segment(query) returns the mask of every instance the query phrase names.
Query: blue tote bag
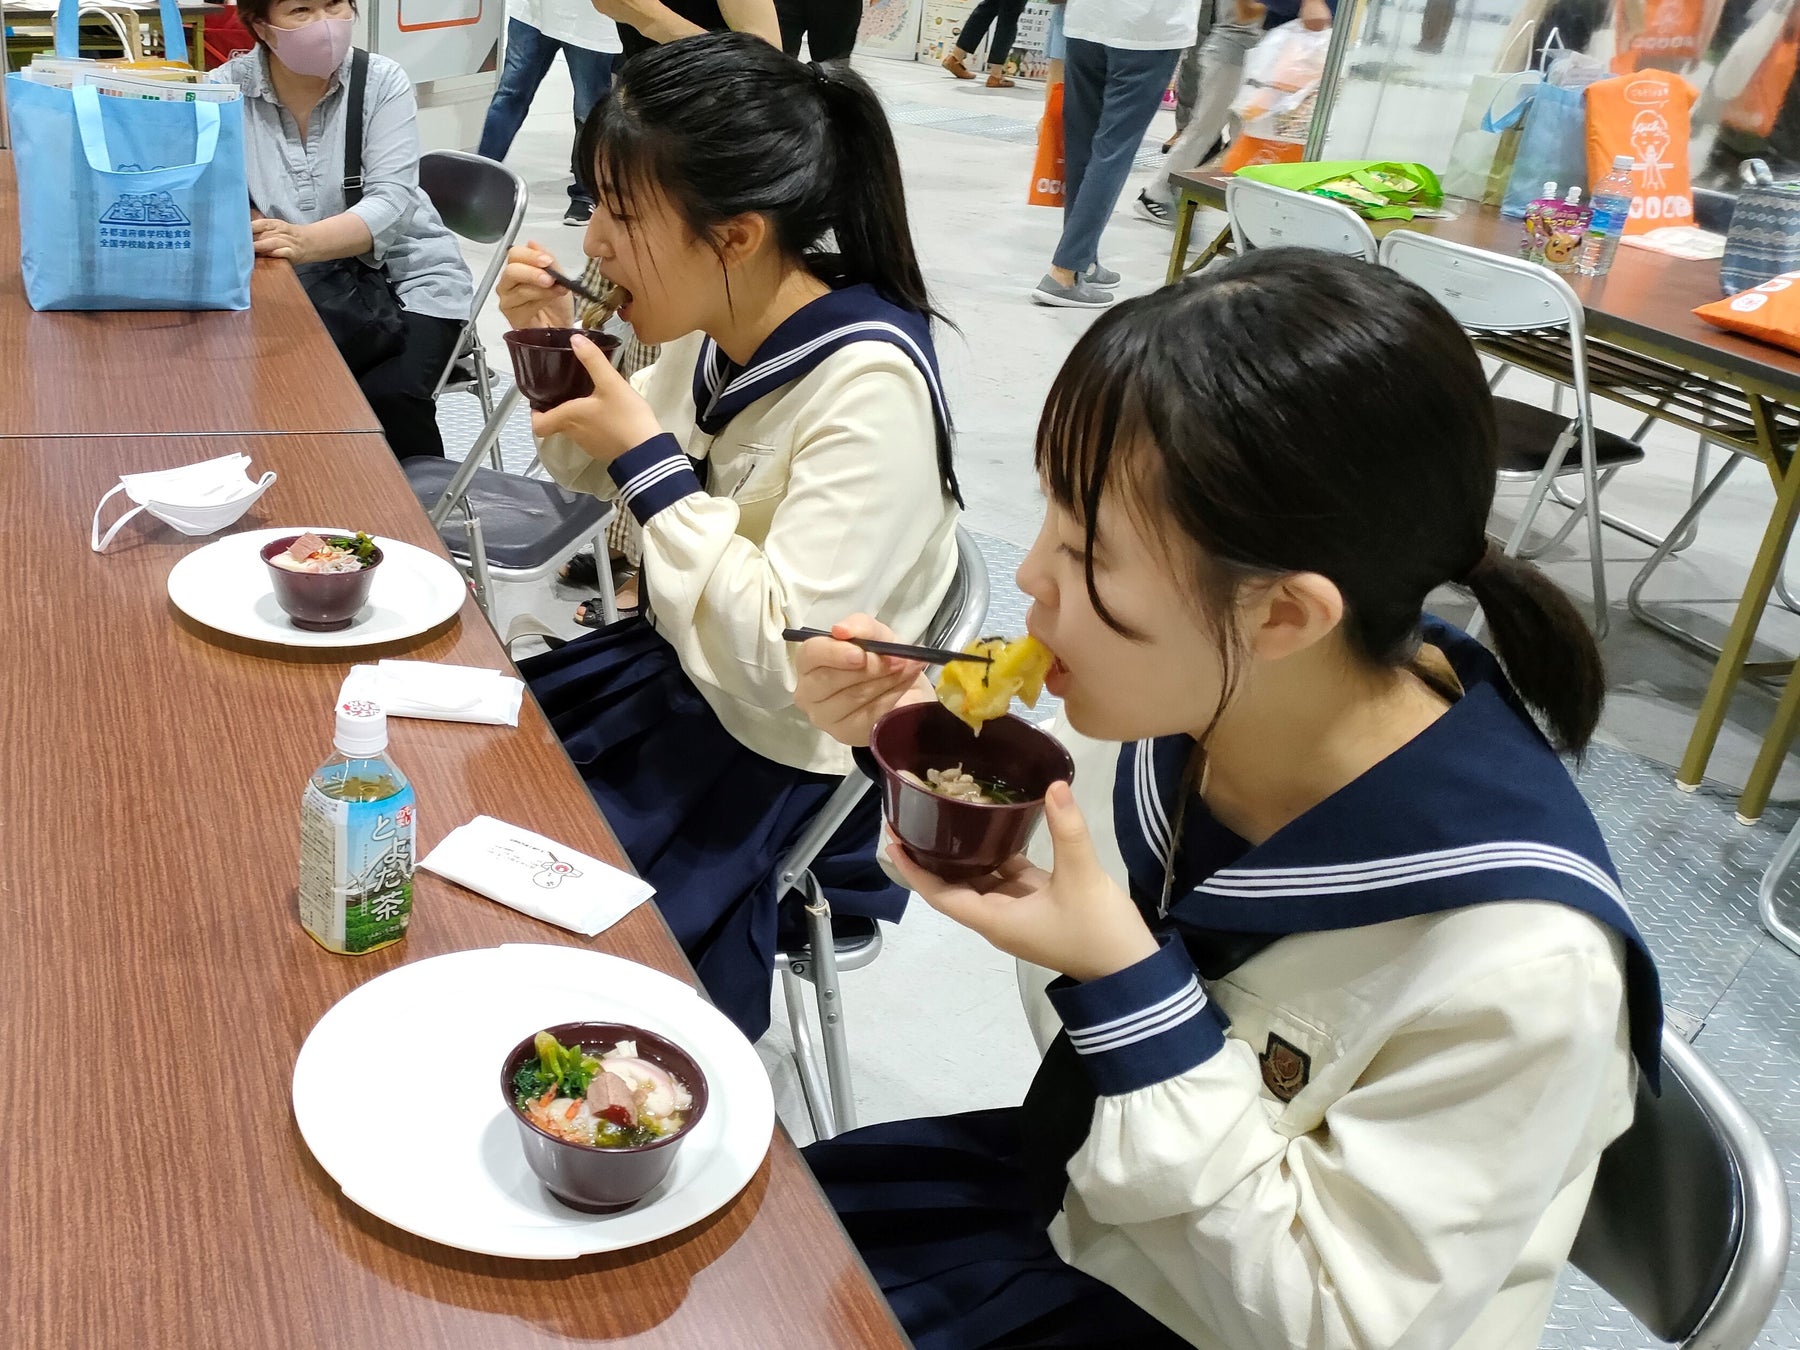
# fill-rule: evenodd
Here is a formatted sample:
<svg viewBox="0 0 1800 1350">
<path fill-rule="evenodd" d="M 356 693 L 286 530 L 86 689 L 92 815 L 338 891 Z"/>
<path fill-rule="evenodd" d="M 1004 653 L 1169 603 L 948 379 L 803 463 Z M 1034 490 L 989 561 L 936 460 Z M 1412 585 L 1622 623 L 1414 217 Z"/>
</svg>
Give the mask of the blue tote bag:
<svg viewBox="0 0 1800 1350">
<path fill-rule="evenodd" d="M 1535 86 L 1502 207 L 1503 216 L 1523 218 L 1530 202 L 1541 195 L 1546 182 L 1556 183 L 1559 198 L 1571 187 L 1587 187 L 1587 163 L 1585 89 L 1570 89 L 1547 83 Z"/>
<path fill-rule="evenodd" d="M 27 81 L 17 73 L 5 77 L 20 205 L 21 270 L 28 301 L 34 309 L 119 310 L 247 309 L 253 260 L 241 103 L 167 102 L 104 96 L 94 87 L 59 89 Z M 58 55 L 75 55 L 77 0 L 62 0 L 57 21 Z M 183 60 L 187 51 L 174 0 L 161 0 L 169 58 Z"/>
</svg>

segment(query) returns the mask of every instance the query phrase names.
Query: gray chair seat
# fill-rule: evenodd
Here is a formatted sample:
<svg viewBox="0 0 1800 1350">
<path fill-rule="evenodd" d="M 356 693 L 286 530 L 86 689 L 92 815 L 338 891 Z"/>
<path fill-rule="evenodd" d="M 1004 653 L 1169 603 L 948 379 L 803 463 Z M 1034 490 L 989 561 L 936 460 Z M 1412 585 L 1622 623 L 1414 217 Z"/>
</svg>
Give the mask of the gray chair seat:
<svg viewBox="0 0 1800 1350">
<path fill-rule="evenodd" d="M 1497 471 L 1501 476 L 1535 479 L 1546 465 L 1557 442 L 1571 424 L 1570 416 L 1508 398 L 1498 397 L 1494 399 L 1498 436 Z M 1595 427 L 1595 466 L 1600 472 L 1639 462 L 1646 458 L 1642 446 L 1620 435 Z M 1558 473 L 1577 474 L 1583 472 L 1579 446 L 1571 446 Z"/>
<path fill-rule="evenodd" d="M 568 491 L 551 482 L 483 469 L 477 471 L 467 493 L 468 504 L 482 523 L 487 560 L 494 567 L 513 572 L 529 572 L 546 567 L 593 537 L 611 514 L 612 504 L 592 495 Z M 412 457 L 401 465 L 418 500 L 428 509 L 437 503 L 459 466 L 442 458 Z M 465 518 L 453 511 L 440 528 L 440 535 L 453 556 L 466 560 L 469 556 Z"/>
</svg>

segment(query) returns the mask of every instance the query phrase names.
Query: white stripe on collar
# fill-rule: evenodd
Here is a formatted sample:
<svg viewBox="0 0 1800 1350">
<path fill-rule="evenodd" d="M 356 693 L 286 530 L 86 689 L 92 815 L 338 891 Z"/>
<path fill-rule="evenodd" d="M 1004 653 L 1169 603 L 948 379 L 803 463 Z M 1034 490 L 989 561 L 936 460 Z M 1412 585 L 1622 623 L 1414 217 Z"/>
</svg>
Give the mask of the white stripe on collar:
<svg viewBox="0 0 1800 1350">
<path fill-rule="evenodd" d="M 1248 898 L 1282 898 L 1377 890 L 1460 875 L 1522 867 L 1537 867 L 1570 875 L 1599 890 L 1624 907 L 1624 896 L 1612 877 L 1585 857 L 1568 849 L 1528 841 L 1498 842 L 1440 850 L 1363 863 L 1287 868 L 1223 868 L 1196 889 L 1207 894 Z"/>
<path fill-rule="evenodd" d="M 873 320 L 861 321 L 834 329 L 797 347 L 789 349 L 743 371 L 714 394 L 713 406 L 722 398 L 749 388 L 780 373 L 822 346 L 859 332 L 890 334 L 911 353 L 917 366 L 927 383 L 940 419 L 948 426 L 947 404 L 931 366 L 924 353 L 904 330 L 893 324 Z"/>
<path fill-rule="evenodd" d="M 1166 814 L 1157 791 L 1154 770 L 1154 740 L 1136 742 L 1133 764 L 1133 784 L 1137 810 L 1144 837 L 1166 868 L 1169 860 L 1171 847 Z"/>
</svg>

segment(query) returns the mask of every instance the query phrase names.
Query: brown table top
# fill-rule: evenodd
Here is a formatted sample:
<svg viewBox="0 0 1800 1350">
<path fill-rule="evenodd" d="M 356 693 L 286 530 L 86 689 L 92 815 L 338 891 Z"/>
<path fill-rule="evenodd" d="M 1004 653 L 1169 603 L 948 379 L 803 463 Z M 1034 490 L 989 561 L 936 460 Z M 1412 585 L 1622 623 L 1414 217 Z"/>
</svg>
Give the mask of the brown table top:
<svg viewBox="0 0 1800 1350">
<path fill-rule="evenodd" d="M 1608 274 L 1599 278 L 1567 277 L 1585 307 L 1591 335 L 1638 347 L 1709 370 L 1718 368 L 1785 402 L 1800 403 L 1800 354 L 1716 329 L 1694 316 L 1693 309 L 1720 299 L 1719 262 L 1685 260 L 1622 245 Z M 1516 256 L 1522 222 L 1505 218 L 1495 208 L 1453 198 L 1445 206 L 1458 214 L 1450 220 L 1423 219 L 1375 226 L 1378 236 L 1393 228 L 1411 229 L 1510 256 Z M 1222 204 L 1227 175 L 1186 173 L 1177 175 L 1203 199 Z"/>
<path fill-rule="evenodd" d="M 102 556 L 89 550 L 89 514 L 120 471 L 166 467 L 241 448 L 282 478 L 238 528 L 338 517 L 435 550 L 439 546 L 381 440 L 366 436 L 280 437 L 13 440 L 0 458 L 0 531 L 24 556 L 0 597 L 0 628 L 11 634 L 0 733 L 15 748 L 0 764 L 0 896 L 8 937 L 0 947 L 0 1117 L 0 1297 L 12 1346 L 524 1349 L 586 1340 L 650 1346 L 902 1346 L 905 1340 L 783 1132 L 748 1189 L 710 1221 L 647 1248 L 560 1264 L 497 1260 L 439 1247 L 392 1228 L 349 1203 L 308 1153 L 291 1115 L 289 1082 L 298 1048 L 317 1019 L 351 988 L 408 960 L 513 940 L 587 945 L 692 978 L 651 904 L 589 943 L 419 872 L 411 933 L 399 946 L 358 959 L 323 953 L 295 918 L 298 800 L 308 774 L 329 751 L 332 702 L 347 665 L 399 649 L 309 653 L 217 637 L 179 615 L 165 595 L 169 567 L 200 544 L 139 516 Z M 419 793 L 421 851 L 479 812 L 519 822 L 588 853 L 619 862 L 617 847 L 556 739 L 529 698 L 516 729 L 397 719 L 390 748 Z M 410 657 L 505 668 L 498 640 L 471 600 L 452 623 L 405 649 Z"/>
<path fill-rule="evenodd" d="M 324 432 L 379 433 L 380 427 L 287 263 L 260 260 L 253 270 L 250 308 L 244 311 L 34 312 L 26 302 L 20 270 L 19 216 L 12 155 L 0 152 L 0 371 L 0 436 L 86 436 Z"/>
</svg>

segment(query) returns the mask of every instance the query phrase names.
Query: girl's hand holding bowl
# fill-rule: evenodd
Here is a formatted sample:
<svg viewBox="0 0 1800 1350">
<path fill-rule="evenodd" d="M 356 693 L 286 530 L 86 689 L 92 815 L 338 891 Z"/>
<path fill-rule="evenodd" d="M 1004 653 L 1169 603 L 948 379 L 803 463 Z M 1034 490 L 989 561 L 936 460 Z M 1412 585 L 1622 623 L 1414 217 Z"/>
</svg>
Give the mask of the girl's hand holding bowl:
<svg viewBox="0 0 1800 1350">
<path fill-rule="evenodd" d="M 1045 815 L 1053 850 L 1053 870 L 1040 869 L 1018 854 L 992 873 L 961 884 L 945 881 L 915 864 L 890 835 L 886 857 L 904 881 L 936 910 L 973 931 L 1005 953 L 1084 982 L 1118 972 L 1157 952 L 1158 941 L 1126 891 L 1105 872 L 1095 851 L 1084 819 L 1067 782 L 1052 785 L 1045 798 Z"/>
<path fill-rule="evenodd" d="M 569 345 L 593 380 L 594 392 L 588 397 L 570 400 L 544 412 L 534 412 L 531 421 L 533 435 L 540 439 L 559 435 L 566 436 L 595 460 L 608 464 L 663 431 L 648 403 L 622 377 L 598 345 L 577 334 Z"/>
<path fill-rule="evenodd" d="M 821 730 L 843 745 L 868 746 L 873 725 L 887 712 L 904 703 L 931 701 L 935 697 L 919 662 L 871 654 L 845 640 L 814 638 L 800 645 L 797 655 L 796 706 Z M 831 627 L 835 639 L 853 638 L 898 641 L 896 633 L 868 616 L 856 614 Z"/>
<path fill-rule="evenodd" d="M 510 327 L 517 329 L 530 328 L 573 327 L 575 322 L 573 298 L 568 291 L 553 281 L 543 269 L 557 264 L 554 256 L 533 241 L 510 248 L 495 289 L 496 300 Z"/>
</svg>

